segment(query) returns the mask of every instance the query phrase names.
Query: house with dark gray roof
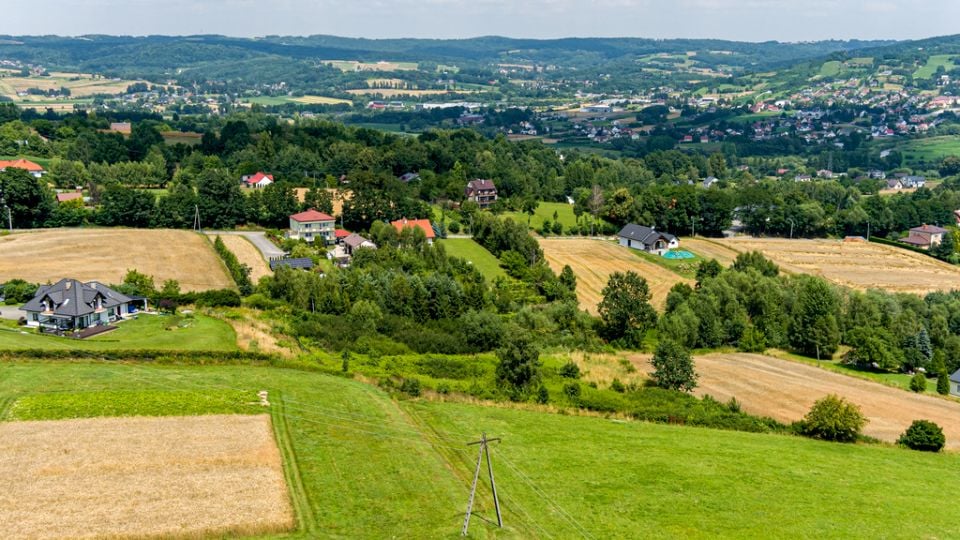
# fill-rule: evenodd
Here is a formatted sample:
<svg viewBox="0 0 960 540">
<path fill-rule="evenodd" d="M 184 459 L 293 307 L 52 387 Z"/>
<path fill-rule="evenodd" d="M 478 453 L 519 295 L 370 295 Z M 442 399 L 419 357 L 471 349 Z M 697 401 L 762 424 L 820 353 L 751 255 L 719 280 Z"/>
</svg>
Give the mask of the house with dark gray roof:
<svg viewBox="0 0 960 540">
<path fill-rule="evenodd" d="M 960 370 L 956 370 L 949 378 L 950 382 L 950 386 L 949 393 L 954 396 L 960 397 Z"/>
<path fill-rule="evenodd" d="M 102 326 L 121 319 L 146 307 L 146 300 L 142 298 L 130 297 L 120 293 L 101 283 L 94 281 L 84 283 L 74 279 L 65 278 L 54 284 L 39 287 L 35 296 L 19 309 L 27 313 L 27 325 L 56 330 L 78 330 L 95 326 Z"/>
<path fill-rule="evenodd" d="M 670 249 L 674 249 L 679 247 L 679 239 L 674 235 L 657 231 L 653 228 L 635 224 L 627 224 L 618 234 L 619 242 L 621 246 L 657 254 L 662 255 Z"/>
<path fill-rule="evenodd" d="M 352 256 L 355 250 L 365 248 L 375 249 L 377 248 L 376 244 L 356 233 L 352 233 L 343 240 L 346 252 L 348 255 Z"/>
</svg>

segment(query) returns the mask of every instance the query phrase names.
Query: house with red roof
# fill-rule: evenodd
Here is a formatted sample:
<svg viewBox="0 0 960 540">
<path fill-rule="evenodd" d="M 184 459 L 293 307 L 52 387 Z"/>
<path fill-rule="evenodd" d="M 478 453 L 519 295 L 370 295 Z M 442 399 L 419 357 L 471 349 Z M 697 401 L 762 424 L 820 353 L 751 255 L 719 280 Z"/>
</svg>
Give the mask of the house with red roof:
<svg viewBox="0 0 960 540">
<path fill-rule="evenodd" d="M 400 233 L 406 228 L 418 228 L 423 231 L 427 239 L 428 243 L 432 244 L 436 234 L 430 221 L 426 219 L 421 219 L 409 220 L 405 218 L 391 222 L 391 225 Z"/>
<path fill-rule="evenodd" d="M 911 228 L 908 235 L 899 241 L 921 249 L 929 249 L 942 243 L 943 235 L 951 233 L 948 230 L 940 227 L 923 224 L 922 226 Z"/>
<path fill-rule="evenodd" d="M 311 209 L 289 216 L 289 231 L 286 237 L 297 240 L 303 240 L 311 243 L 319 239 L 322 243 L 329 244 L 334 243 L 335 239 L 334 217 L 312 208 Z"/>
<path fill-rule="evenodd" d="M 8 168 L 16 168 L 25 170 L 31 173 L 35 178 L 41 178 L 46 172 L 42 166 L 31 161 L 20 158 L 22 159 L 10 160 L 0 160 L 0 172 L 4 171 Z"/>
<path fill-rule="evenodd" d="M 262 172 L 257 172 L 256 174 L 243 176 L 242 181 L 246 187 L 253 189 L 261 189 L 273 183 L 274 179 L 273 175 L 268 175 Z"/>
</svg>

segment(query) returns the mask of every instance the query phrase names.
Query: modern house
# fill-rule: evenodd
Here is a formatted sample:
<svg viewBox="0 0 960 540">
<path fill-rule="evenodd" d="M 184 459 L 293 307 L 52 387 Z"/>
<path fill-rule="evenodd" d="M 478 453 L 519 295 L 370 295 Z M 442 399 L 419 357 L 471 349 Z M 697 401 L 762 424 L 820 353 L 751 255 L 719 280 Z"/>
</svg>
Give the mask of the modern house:
<svg viewBox="0 0 960 540">
<path fill-rule="evenodd" d="M 288 238 L 313 242 L 318 239 L 327 244 L 334 243 L 335 239 L 334 225 L 335 219 L 329 215 L 311 208 L 311 209 L 290 216 Z"/>
<path fill-rule="evenodd" d="M 428 243 L 432 244 L 436 236 L 434 229 L 430 221 L 426 219 L 411 220 L 405 219 L 397 220 L 390 223 L 400 234 L 405 228 L 418 228 L 423 231 L 427 239 Z"/>
<path fill-rule="evenodd" d="M 262 172 L 258 172 L 255 174 L 242 176 L 242 181 L 246 187 L 253 189 L 261 189 L 275 182 L 273 175 L 268 175 Z"/>
<path fill-rule="evenodd" d="M 669 250 L 679 247 L 679 242 L 678 238 L 671 234 L 659 232 L 650 227 L 633 224 L 627 224 L 618 234 L 619 242 L 621 246 L 657 254 L 662 255 Z"/>
<path fill-rule="evenodd" d="M 901 242 L 923 249 L 929 249 L 940 244 L 944 234 L 949 234 L 949 230 L 936 226 L 932 226 L 924 224 L 923 226 L 911 228 L 908 236 L 900 239 Z"/>
<path fill-rule="evenodd" d="M 465 190 L 465 196 L 466 200 L 472 201 L 476 202 L 481 209 L 486 209 L 497 200 L 497 190 L 493 181 L 486 179 L 476 179 L 467 183 Z"/>
<path fill-rule="evenodd" d="M 16 168 L 25 170 L 35 177 L 40 178 L 46 173 L 45 169 L 40 165 L 28 160 L 20 158 L 22 159 L 10 160 L 0 160 L 0 172 L 2 172 L 9 168 Z"/>
<path fill-rule="evenodd" d="M 19 309 L 27 313 L 27 325 L 52 330 L 79 330 L 90 327 L 106 325 L 147 307 L 146 299 L 126 296 L 98 282 L 83 283 L 77 280 L 64 278 L 52 285 L 41 286 L 34 297 Z"/>
</svg>

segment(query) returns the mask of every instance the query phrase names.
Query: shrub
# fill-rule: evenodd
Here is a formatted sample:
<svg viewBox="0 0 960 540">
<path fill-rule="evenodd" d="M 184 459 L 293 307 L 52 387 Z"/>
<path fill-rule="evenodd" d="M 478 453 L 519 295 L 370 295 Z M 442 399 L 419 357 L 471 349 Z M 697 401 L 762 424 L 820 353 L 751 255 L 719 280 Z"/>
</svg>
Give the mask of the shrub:
<svg viewBox="0 0 960 540">
<path fill-rule="evenodd" d="M 933 422 L 925 420 L 915 420 L 909 427 L 900 437 L 897 442 L 898 444 L 914 450 L 934 452 L 939 452 L 945 445 L 945 437 L 942 428 Z"/>
<path fill-rule="evenodd" d="M 551 231 L 556 235 L 561 235 L 563 232 L 563 225 L 559 221 L 555 221 L 552 226 Z"/>
<path fill-rule="evenodd" d="M 561 377 L 566 378 L 575 379 L 579 379 L 581 374 L 579 366 L 575 362 L 569 361 L 562 366 L 559 370 L 558 373 Z"/>
<path fill-rule="evenodd" d="M 569 382 L 563 385 L 563 390 L 564 394 L 573 401 L 577 401 L 580 397 L 582 393 L 582 390 L 578 382 Z"/>
<path fill-rule="evenodd" d="M 184 295 L 185 299 L 191 300 L 199 307 L 237 307 L 241 306 L 241 298 L 237 291 L 225 289 L 219 290 L 212 290 L 196 293 L 192 295 Z"/>
<path fill-rule="evenodd" d="M 652 360 L 652 364 L 655 369 L 652 378 L 655 384 L 662 388 L 685 391 L 689 391 L 696 387 L 697 376 L 694 370 L 693 361 L 688 351 L 679 344 L 669 339 L 664 339 L 658 345 Z"/>
<path fill-rule="evenodd" d="M 843 442 L 852 442 L 856 440 L 867 421 L 858 406 L 845 400 L 844 398 L 831 394 L 815 402 L 811 409 L 800 424 L 801 433 L 809 437 L 825 440 Z"/>
<path fill-rule="evenodd" d="M 459 222 L 455 221 L 451 221 L 448 226 L 449 232 L 455 234 L 459 233 L 461 229 L 461 226 Z"/>
<path fill-rule="evenodd" d="M 214 242 L 214 248 L 223 261 L 235 283 L 236 283 L 242 295 L 247 296 L 253 293 L 253 285 L 250 279 L 250 267 L 241 263 L 236 256 L 226 247 L 221 238 L 217 236 Z"/>
<path fill-rule="evenodd" d="M 421 395 L 421 384 L 418 378 L 404 378 L 400 386 L 400 391 L 413 397 L 417 397 Z"/>
<path fill-rule="evenodd" d="M 536 399 L 537 403 L 544 404 L 549 403 L 549 392 L 546 386 L 540 385 L 536 392 Z"/>
<path fill-rule="evenodd" d="M 610 385 L 610 390 L 620 393 L 626 393 L 626 388 L 622 382 L 618 378 L 614 378 Z"/>
<path fill-rule="evenodd" d="M 449 384 L 445 383 L 442 382 L 437 385 L 437 389 L 436 390 L 438 394 L 445 395 L 449 394 L 451 390 Z"/>
<path fill-rule="evenodd" d="M 926 379 L 925 375 L 921 372 L 916 372 L 910 380 L 909 387 L 911 391 L 919 393 L 923 393 L 926 389 Z"/>
<path fill-rule="evenodd" d="M 950 382 L 948 373 L 944 370 L 939 373 L 937 380 L 937 390 L 938 394 L 944 395 L 948 395 L 950 390 Z"/>
</svg>

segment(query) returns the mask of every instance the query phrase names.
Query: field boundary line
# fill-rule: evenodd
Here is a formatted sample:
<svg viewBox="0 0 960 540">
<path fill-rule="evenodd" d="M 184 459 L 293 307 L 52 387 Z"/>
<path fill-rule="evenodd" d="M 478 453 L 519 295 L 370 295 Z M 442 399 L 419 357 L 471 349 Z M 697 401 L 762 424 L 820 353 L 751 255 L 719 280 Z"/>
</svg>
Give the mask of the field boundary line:
<svg viewBox="0 0 960 540">
<path fill-rule="evenodd" d="M 293 444 L 293 439 L 285 412 L 285 404 L 279 391 L 271 404 L 270 411 L 275 438 L 282 458 L 283 469 L 289 489 L 288 495 L 295 514 L 298 530 L 304 532 L 311 533 L 316 531 L 317 527 L 316 517 L 305 488 L 303 482 L 299 467 L 297 454 Z"/>
<path fill-rule="evenodd" d="M 17 398 L 13 396 L 7 396 L 9 397 L 0 398 L 0 421 L 3 421 L 7 420 L 13 405 L 16 402 Z"/>
</svg>

